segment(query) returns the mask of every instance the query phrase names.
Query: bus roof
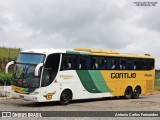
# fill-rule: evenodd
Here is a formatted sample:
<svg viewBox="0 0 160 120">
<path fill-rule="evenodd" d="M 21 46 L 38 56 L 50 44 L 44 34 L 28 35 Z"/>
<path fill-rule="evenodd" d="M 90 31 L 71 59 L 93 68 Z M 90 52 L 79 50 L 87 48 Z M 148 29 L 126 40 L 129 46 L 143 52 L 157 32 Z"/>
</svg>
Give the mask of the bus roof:
<svg viewBox="0 0 160 120">
<path fill-rule="evenodd" d="M 21 51 L 21 53 L 34 53 L 41 54 L 45 54 L 48 55 L 46 54 L 60 53 L 66 53 L 66 49 L 55 49 L 51 48 L 49 49 L 29 49 Z"/>
<path fill-rule="evenodd" d="M 88 52 L 92 54 L 92 55 L 105 56 L 110 56 L 125 57 L 131 57 L 135 58 L 133 57 L 140 58 L 155 58 L 149 54 L 141 55 L 136 54 L 124 53 L 120 53 L 119 51 L 113 50 L 98 49 L 86 48 L 74 48 L 75 51 L 79 51 Z"/>
<path fill-rule="evenodd" d="M 120 53 L 119 51 L 113 50 L 98 49 L 88 48 L 82 48 L 66 49 L 56 49 L 50 48 L 52 49 L 29 49 L 21 51 L 21 53 L 32 53 L 43 54 L 50 55 L 48 54 L 59 53 L 75 54 L 95 55 L 100 56 L 110 56 L 125 57 L 131 57 L 135 58 L 133 57 L 140 58 L 155 58 L 149 54 L 141 55 L 136 54 L 124 53 Z"/>
</svg>

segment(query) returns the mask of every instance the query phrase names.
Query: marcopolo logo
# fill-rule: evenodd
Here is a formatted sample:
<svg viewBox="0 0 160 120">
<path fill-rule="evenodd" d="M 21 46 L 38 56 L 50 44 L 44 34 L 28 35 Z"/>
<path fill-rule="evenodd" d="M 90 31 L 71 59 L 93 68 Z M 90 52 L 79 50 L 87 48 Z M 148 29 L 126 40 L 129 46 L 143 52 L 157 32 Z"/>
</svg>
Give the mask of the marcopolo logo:
<svg viewBox="0 0 160 120">
<path fill-rule="evenodd" d="M 127 78 L 136 78 L 136 73 L 111 73 L 111 78 L 114 79 Z"/>
<path fill-rule="evenodd" d="M 63 78 L 65 80 L 69 80 L 73 79 L 74 76 L 72 75 L 60 75 L 60 78 Z"/>
</svg>

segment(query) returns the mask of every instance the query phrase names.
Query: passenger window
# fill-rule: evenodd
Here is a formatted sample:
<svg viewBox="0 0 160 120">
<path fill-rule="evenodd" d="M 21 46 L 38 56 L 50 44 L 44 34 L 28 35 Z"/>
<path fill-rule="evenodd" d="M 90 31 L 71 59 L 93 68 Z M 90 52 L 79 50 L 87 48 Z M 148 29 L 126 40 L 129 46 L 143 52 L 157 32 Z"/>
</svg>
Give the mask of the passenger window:
<svg viewBox="0 0 160 120">
<path fill-rule="evenodd" d="M 73 69 L 77 69 L 77 56 L 75 55 L 71 55 L 71 67 L 72 71 Z"/>
<path fill-rule="evenodd" d="M 69 55 L 63 55 L 61 66 L 61 70 L 67 70 L 72 69 L 73 65 L 72 67 L 72 63 L 71 56 Z"/>
<path fill-rule="evenodd" d="M 105 57 L 99 57 L 99 69 L 103 69 L 101 70 L 107 69 L 107 59 L 106 61 Z"/>
<path fill-rule="evenodd" d="M 111 69 L 114 69 L 112 70 L 116 69 L 117 71 L 118 67 L 118 58 L 112 58 L 112 64 Z"/>
<path fill-rule="evenodd" d="M 133 69 L 132 65 L 133 67 L 133 63 L 131 59 L 127 59 L 127 62 L 126 67 L 127 65 L 126 69 L 131 70 Z"/>
<path fill-rule="evenodd" d="M 67 55 L 65 55 L 63 61 L 63 68 L 64 70 L 71 69 L 72 64 L 71 66 L 71 60 L 69 56 Z"/>
<path fill-rule="evenodd" d="M 133 69 L 136 70 L 141 70 L 141 63 L 140 59 L 134 59 L 133 65 Z"/>
<path fill-rule="evenodd" d="M 151 70 L 154 69 L 154 59 L 148 59 L 147 64 L 147 70 Z"/>
<path fill-rule="evenodd" d="M 70 54 L 72 55 L 67 54 L 63 54 L 61 66 L 61 70 L 72 70 L 76 69 L 81 70 L 150 70 L 154 68 L 154 59 L 143 59 L 137 58 L 113 57 L 98 56 L 82 55 L 78 55 Z"/>
<path fill-rule="evenodd" d="M 124 58 L 120 58 L 119 61 L 119 69 L 121 70 L 125 70 L 126 68 L 126 59 Z"/>
<path fill-rule="evenodd" d="M 106 64 L 107 70 L 111 70 L 112 68 L 112 58 L 111 57 L 107 57 L 106 59 L 107 65 Z"/>
<path fill-rule="evenodd" d="M 98 69 L 99 67 L 98 61 L 98 57 L 93 57 L 92 61 L 93 61 L 92 65 L 92 69 Z"/>
<path fill-rule="evenodd" d="M 84 56 L 79 56 L 79 58 L 78 62 L 79 60 L 78 65 L 78 69 L 80 69 L 85 70 L 86 68 L 86 57 Z"/>
<path fill-rule="evenodd" d="M 146 59 L 142 59 L 141 62 L 141 69 L 143 70 L 147 70 L 147 60 Z"/>
<path fill-rule="evenodd" d="M 86 56 L 86 61 L 85 62 L 87 71 L 88 70 L 92 69 L 92 61 L 91 56 Z"/>
</svg>

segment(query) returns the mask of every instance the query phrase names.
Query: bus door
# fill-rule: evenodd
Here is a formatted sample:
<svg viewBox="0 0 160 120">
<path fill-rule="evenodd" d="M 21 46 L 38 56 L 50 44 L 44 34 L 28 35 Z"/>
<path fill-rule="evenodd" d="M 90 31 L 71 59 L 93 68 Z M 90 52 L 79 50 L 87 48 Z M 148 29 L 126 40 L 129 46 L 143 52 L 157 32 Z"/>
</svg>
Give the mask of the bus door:
<svg viewBox="0 0 160 120">
<path fill-rule="evenodd" d="M 56 76 L 58 72 L 60 60 L 60 54 L 52 54 L 48 56 L 46 62 L 44 66 L 43 74 L 42 75 L 42 79 L 41 86 L 44 87 L 49 85 L 54 81 Z"/>
<path fill-rule="evenodd" d="M 53 80 L 52 79 L 52 69 L 50 68 L 44 68 L 42 76 L 42 82 L 41 86 L 43 87 L 47 86 L 51 84 Z"/>
</svg>

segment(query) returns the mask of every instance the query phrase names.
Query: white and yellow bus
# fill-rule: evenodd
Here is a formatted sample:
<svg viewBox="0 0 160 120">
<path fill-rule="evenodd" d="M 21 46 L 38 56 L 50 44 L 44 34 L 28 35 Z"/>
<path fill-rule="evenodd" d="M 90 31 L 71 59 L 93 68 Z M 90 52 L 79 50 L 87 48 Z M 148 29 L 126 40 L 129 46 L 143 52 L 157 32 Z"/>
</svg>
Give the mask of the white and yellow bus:
<svg viewBox="0 0 160 120">
<path fill-rule="evenodd" d="M 135 99 L 139 98 L 140 94 L 144 94 L 152 92 L 154 88 L 155 67 L 154 66 L 154 58 L 148 54 L 144 55 L 128 54 L 120 53 L 117 51 L 97 49 L 83 48 L 76 48 L 74 49 L 63 50 L 59 49 L 34 49 L 24 50 L 20 52 L 19 56 L 16 61 L 9 62 L 6 66 L 6 73 L 8 73 L 8 69 L 10 65 L 14 64 L 14 77 L 12 87 L 12 93 L 14 97 L 29 100 L 40 102 L 54 101 L 58 101 L 63 105 L 67 104 L 72 100 L 86 99 L 119 96 L 123 96 L 127 99 L 133 98 Z"/>
</svg>

